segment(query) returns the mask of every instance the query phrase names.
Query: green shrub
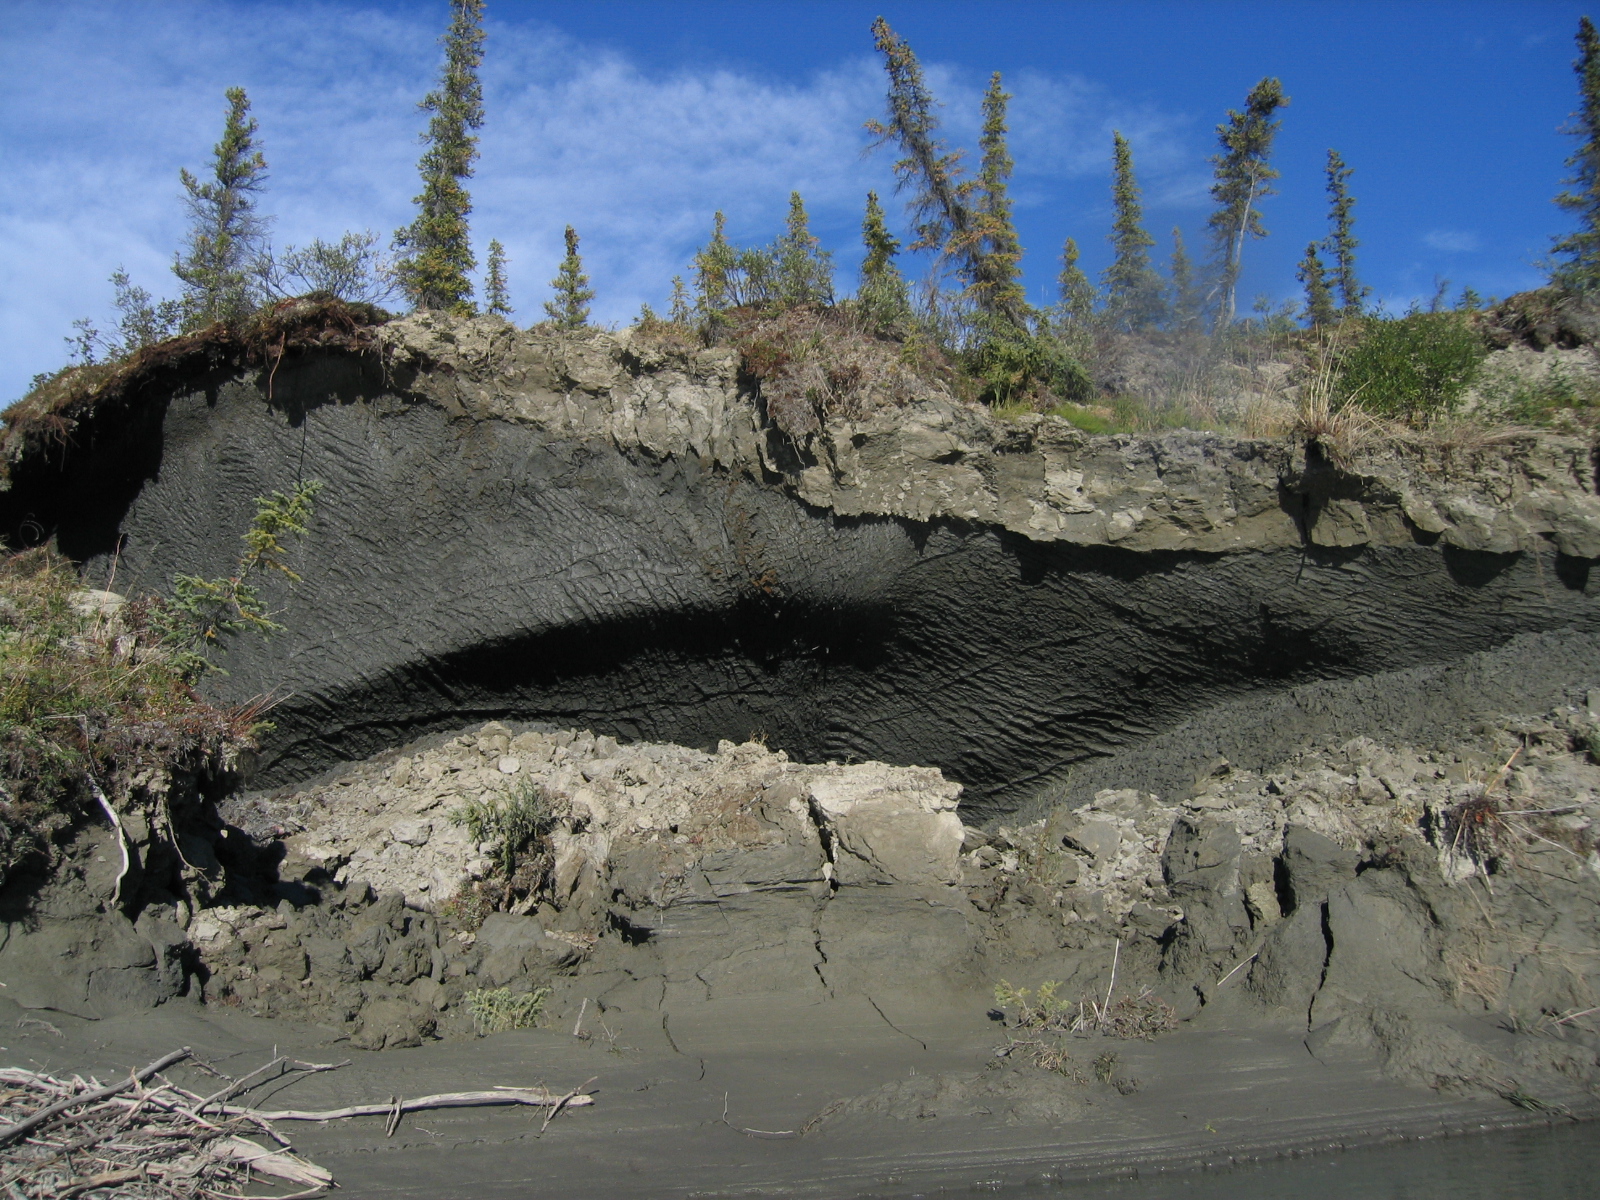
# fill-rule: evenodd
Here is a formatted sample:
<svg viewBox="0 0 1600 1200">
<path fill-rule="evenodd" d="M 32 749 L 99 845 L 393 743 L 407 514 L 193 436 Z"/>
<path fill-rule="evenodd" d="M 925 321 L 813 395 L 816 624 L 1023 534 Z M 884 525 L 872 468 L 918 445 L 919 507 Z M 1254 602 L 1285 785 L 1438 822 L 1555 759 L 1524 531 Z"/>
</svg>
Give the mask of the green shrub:
<svg viewBox="0 0 1600 1200">
<path fill-rule="evenodd" d="M 1062 981 L 1045 981 L 1034 991 L 1025 987 L 1015 987 L 1002 979 L 994 988 L 995 1005 L 1007 1011 L 1017 1026 L 1027 1029 L 1052 1030 L 1067 1030 L 1071 1027 L 1078 1008 L 1057 997 Z"/>
<path fill-rule="evenodd" d="M 540 987 L 530 993 L 514 994 L 508 986 L 490 989 L 477 989 L 467 993 L 465 1000 L 477 1032 L 481 1036 L 510 1030 L 532 1028 L 536 1026 L 551 992 L 550 987 Z"/>
<path fill-rule="evenodd" d="M 287 564 L 284 539 L 305 534 L 318 484 L 312 482 L 260 499 L 236 572 L 225 580 L 177 576 L 173 599 L 149 596 L 130 601 L 88 594 L 72 562 L 45 548 L 0 557 L 0 884 L 23 859 L 48 849 L 50 838 L 69 825 L 79 810 L 112 800 L 119 777 L 177 766 L 194 767 L 246 742 L 269 726 L 256 722 L 257 708 L 221 711 L 202 700 L 192 686 L 203 672 L 214 667 L 209 655 L 225 636 L 249 629 L 267 633 L 278 628 L 250 580 L 269 569 L 297 579 Z"/>
<path fill-rule="evenodd" d="M 466 829 L 475 842 L 490 844 L 502 875 L 509 880 L 516 872 L 518 856 L 553 830 L 556 823 L 556 813 L 549 794 L 542 785 L 530 779 L 516 781 L 508 793 L 498 797 L 472 799 L 447 814 L 451 822 Z"/>
<path fill-rule="evenodd" d="M 1022 397 L 1041 388 L 1062 400 L 1082 403 L 1094 395 L 1095 388 L 1087 372 L 1060 342 L 1049 336 L 1023 333 L 1013 329 L 1001 328 L 982 336 L 965 356 L 965 366 L 979 388 L 979 398 L 993 406 L 1005 407 Z"/>
<path fill-rule="evenodd" d="M 88 603 L 72 563 L 43 548 L 0 558 L 0 883 L 24 860 L 47 849 L 50 837 L 70 824 L 75 810 L 94 807 L 93 788 L 110 793 L 115 774 L 215 752 L 250 733 L 248 721 L 205 704 L 194 692 L 183 654 L 167 642 L 167 611 L 160 600 L 141 600 L 108 612 Z"/>
<path fill-rule="evenodd" d="M 1336 397 L 1341 404 L 1354 404 L 1374 414 L 1418 424 L 1453 411 L 1488 351 L 1464 314 L 1450 312 L 1414 312 L 1400 318 L 1364 318 L 1354 343 L 1343 356 L 1335 384 Z"/>
</svg>

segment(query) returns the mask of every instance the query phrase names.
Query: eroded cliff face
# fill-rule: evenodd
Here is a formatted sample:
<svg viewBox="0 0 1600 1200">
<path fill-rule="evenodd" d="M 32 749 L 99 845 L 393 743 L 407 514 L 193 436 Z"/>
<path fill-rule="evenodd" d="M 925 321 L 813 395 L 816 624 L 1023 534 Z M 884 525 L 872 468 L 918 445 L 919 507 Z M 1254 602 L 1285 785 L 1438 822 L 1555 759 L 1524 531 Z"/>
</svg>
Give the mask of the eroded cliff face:
<svg viewBox="0 0 1600 1200">
<path fill-rule="evenodd" d="M 499 322 L 413 317 L 378 328 L 374 352 L 312 348 L 258 371 L 205 367 L 76 432 L 73 445 L 16 462 L 1 506 L 7 528 L 51 536 L 117 587 L 162 587 L 175 571 L 226 571 L 257 496 L 305 477 L 324 481 L 316 524 L 296 563 L 304 582 L 271 596 L 287 633 L 234 648 L 215 687 L 225 699 L 280 696 L 258 779 L 279 785 L 427 732 L 490 718 L 539 720 L 621 737 L 704 746 L 759 735 L 804 762 L 854 759 L 937 766 L 967 787 L 962 810 L 970 823 L 1009 811 L 1072 767 L 1219 704 L 1300 683 L 1446 660 L 1539 629 L 1596 626 L 1588 569 L 1600 546 L 1591 446 L 1579 439 L 1526 435 L 1478 445 L 1402 444 L 1334 463 L 1315 443 L 1246 441 L 1203 434 L 1092 438 L 1053 417 L 1002 423 L 936 389 L 904 405 L 871 406 L 798 442 L 772 426 L 734 351 L 683 346 L 641 334 L 519 332 Z"/>
<path fill-rule="evenodd" d="M 544 988 L 564 1021 L 593 1000 L 638 1025 L 731 998 L 846 1000 L 896 993 L 985 1006 L 998 980 L 1060 985 L 1053 1037 L 1086 1011 L 1148 1034 L 1216 1005 L 1303 1036 L 1314 1055 L 1371 1052 L 1399 1079 L 1506 1095 L 1563 1097 L 1595 1078 L 1595 1035 L 1574 1023 L 1592 1006 L 1600 778 L 1600 623 L 1589 574 L 1600 543 L 1591 445 L 1533 434 L 1470 445 L 1421 441 L 1332 456 L 1315 443 L 1193 435 L 1093 438 L 1049 417 L 1002 423 L 942 392 L 859 409 L 798 440 L 775 429 L 736 356 L 639 335 L 520 333 L 500 323 L 412 318 L 250 369 L 202 358 L 79 420 L 65 445 L 16 449 L 0 516 L 12 535 L 52 536 L 108 589 L 160 588 L 174 572 L 225 573 L 259 496 L 305 478 L 324 483 L 295 584 L 267 595 L 286 631 L 233 647 L 212 686 L 224 700 L 276 699 L 256 786 L 187 823 L 184 859 L 217 887 L 152 901 L 130 921 L 105 901 L 98 842 L 86 833 L 67 876 L 5 930 L 0 959 L 25 1003 L 102 1016 L 183 993 L 269 1015 L 330 1019 L 372 1049 L 472 1031 L 475 990 Z M 463 824 L 465 807 L 503 802 L 520 783 L 549 804 L 548 863 L 519 898 Z M 1032 1073 L 1058 1091 L 1078 1086 L 1058 1070 Z M 948 1085 L 979 1097 L 990 1071 Z"/>
</svg>

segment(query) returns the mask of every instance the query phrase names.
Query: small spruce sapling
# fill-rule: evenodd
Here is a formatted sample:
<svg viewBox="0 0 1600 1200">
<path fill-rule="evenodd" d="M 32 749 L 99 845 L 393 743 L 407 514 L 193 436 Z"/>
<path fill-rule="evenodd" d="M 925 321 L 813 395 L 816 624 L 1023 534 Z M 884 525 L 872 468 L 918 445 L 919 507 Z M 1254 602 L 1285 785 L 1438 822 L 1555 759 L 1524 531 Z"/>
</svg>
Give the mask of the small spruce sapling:
<svg viewBox="0 0 1600 1200">
<path fill-rule="evenodd" d="M 1136 331 L 1158 324 L 1164 319 L 1163 284 L 1150 265 L 1148 250 L 1156 244 L 1144 228 L 1141 195 L 1135 175 L 1130 145 L 1120 132 L 1114 132 L 1114 162 L 1112 196 L 1115 215 L 1112 232 L 1108 237 L 1115 257 L 1103 275 L 1107 313 L 1114 327 L 1124 331 Z"/>
<path fill-rule="evenodd" d="M 820 242 L 809 232 L 809 219 L 800 192 L 794 191 L 791 195 L 785 234 L 774 249 L 777 299 L 784 306 L 827 305 L 833 302 L 831 253 L 820 249 Z"/>
<path fill-rule="evenodd" d="M 1087 332 L 1094 323 L 1097 294 L 1094 286 L 1079 265 L 1080 251 L 1075 239 L 1068 237 L 1065 241 L 1061 258 L 1061 269 L 1058 278 L 1060 325 L 1065 332 Z"/>
<path fill-rule="evenodd" d="M 688 325 L 692 319 L 692 311 L 688 291 L 681 275 L 674 275 L 672 283 L 672 289 L 669 300 L 669 320 L 675 324 Z"/>
<path fill-rule="evenodd" d="M 869 191 L 862 226 L 862 239 L 866 251 L 861 265 L 858 299 L 866 312 L 883 325 L 908 317 L 911 311 L 907 284 L 894 261 L 901 245 L 889 230 L 876 191 Z"/>
<path fill-rule="evenodd" d="M 1353 232 L 1355 199 L 1349 194 L 1348 181 L 1353 172 L 1336 150 L 1329 149 L 1326 164 L 1327 189 L 1330 199 L 1330 233 L 1324 244 L 1331 257 L 1331 285 L 1338 295 L 1340 315 L 1360 316 L 1371 290 L 1360 283 L 1355 271 L 1355 251 L 1359 243 Z"/>
<path fill-rule="evenodd" d="M 485 298 L 485 314 L 509 319 L 513 312 L 510 302 L 508 285 L 505 272 L 506 257 L 503 245 L 497 240 L 490 240 L 486 261 Z"/>
<path fill-rule="evenodd" d="M 568 224 L 564 234 L 566 252 L 556 277 L 549 283 L 556 293 L 553 299 L 544 303 L 544 310 L 548 318 L 562 329 L 575 329 L 583 327 L 587 323 L 589 315 L 589 303 L 594 297 L 578 251 L 579 238 L 574 228 Z"/>
<path fill-rule="evenodd" d="M 1172 327 L 1179 332 L 1193 332 L 1201 329 L 1202 299 L 1195 281 L 1193 266 L 1186 249 L 1180 229 L 1175 226 L 1172 231 L 1173 250 L 1170 262 L 1171 294 L 1170 312 Z"/>
<path fill-rule="evenodd" d="M 1297 269 L 1297 278 L 1304 286 L 1305 304 L 1303 316 L 1309 326 L 1316 328 L 1331 325 L 1337 318 L 1332 291 L 1329 285 L 1328 272 L 1318 253 L 1318 244 L 1314 241 L 1307 246 L 1306 252 Z"/>
<path fill-rule="evenodd" d="M 737 266 L 737 254 L 725 234 L 725 215 L 719 210 L 714 214 L 713 231 L 711 241 L 694 255 L 692 265 L 695 276 L 696 307 L 704 316 L 711 316 L 722 312 L 731 307 L 730 278 Z"/>
</svg>

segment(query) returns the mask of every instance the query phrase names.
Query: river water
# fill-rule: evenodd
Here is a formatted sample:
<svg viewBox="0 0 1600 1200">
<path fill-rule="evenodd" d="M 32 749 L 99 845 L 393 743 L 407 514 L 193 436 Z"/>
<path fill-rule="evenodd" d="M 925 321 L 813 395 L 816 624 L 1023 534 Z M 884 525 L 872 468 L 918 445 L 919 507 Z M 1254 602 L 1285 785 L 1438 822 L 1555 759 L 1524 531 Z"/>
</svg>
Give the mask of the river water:
<svg viewBox="0 0 1600 1200">
<path fill-rule="evenodd" d="M 1224 1169 L 1177 1172 L 1115 1182 L 1043 1184 L 988 1193 L 1006 1200 L 1524 1200 L 1559 1200 L 1600 1198 L 1600 1122 L 1596 1122 L 1375 1147 Z"/>
</svg>

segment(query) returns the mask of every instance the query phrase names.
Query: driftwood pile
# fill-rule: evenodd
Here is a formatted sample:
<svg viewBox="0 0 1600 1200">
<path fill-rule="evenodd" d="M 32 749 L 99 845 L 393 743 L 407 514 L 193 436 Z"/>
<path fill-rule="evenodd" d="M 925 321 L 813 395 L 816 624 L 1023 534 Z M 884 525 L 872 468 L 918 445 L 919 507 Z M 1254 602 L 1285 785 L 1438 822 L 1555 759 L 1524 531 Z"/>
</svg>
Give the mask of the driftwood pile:
<svg viewBox="0 0 1600 1200">
<path fill-rule="evenodd" d="M 329 1171 L 292 1152 L 288 1139 L 275 1130 L 273 1122 L 334 1120 L 366 1115 L 386 1116 L 385 1136 L 392 1136 L 405 1113 L 427 1109 L 524 1104 L 548 1109 L 541 1131 L 562 1110 L 594 1103 L 580 1087 L 560 1096 L 543 1088 L 500 1087 L 487 1091 L 449 1093 L 327 1110 L 265 1110 L 228 1102 L 242 1094 L 290 1075 L 332 1071 L 347 1063 L 314 1064 L 278 1057 L 250 1074 L 234 1080 L 193 1059 L 196 1065 L 225 1081 L 221 1089 L 205 1096 L 172 1083 L 161 1072 L 193 1056 L 186 1047 L 166 1055 L 120 1081 L 106 1084 L 76 1076 L 64 1078 L 18 1068 L 0 1068 L 0 1195 L 7 1200 L 68 1200 L 85 1197 L 163 1200 L 239 1196 L 258 1178 L 274 1182 L 276 1200 L 318 1196 L 336 1185 Z"/>
</svg>

